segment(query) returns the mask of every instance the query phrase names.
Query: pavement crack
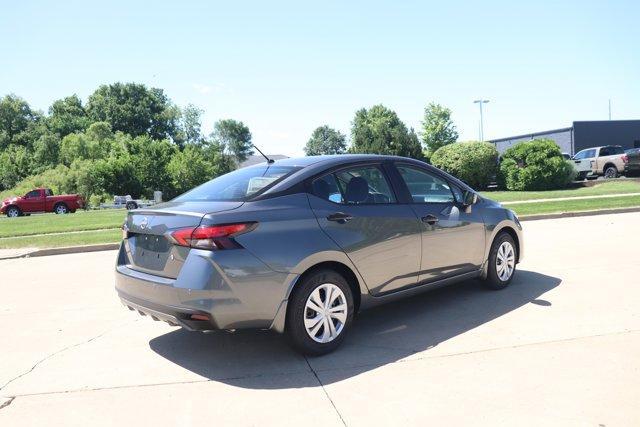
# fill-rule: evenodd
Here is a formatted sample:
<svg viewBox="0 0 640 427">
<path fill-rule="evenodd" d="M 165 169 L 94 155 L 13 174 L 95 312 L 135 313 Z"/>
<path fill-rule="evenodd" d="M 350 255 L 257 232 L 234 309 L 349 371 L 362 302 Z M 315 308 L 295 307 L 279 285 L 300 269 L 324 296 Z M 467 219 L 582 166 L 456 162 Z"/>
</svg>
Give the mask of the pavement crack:
<svg viewBox="0 0 640 427">
<path fill-rule="evenodd" d="M 2 410 L 4 408 L 9 406 L 14 401 L 16 397 L 15 396 L 12 396 L 5 398 L 6 399 L 2 402 L 0 402 L 0 410 Z"/>
<path fill-rule="evenodd" d="M 66 351 L 92 342 L 98 339 L 116 329 L 120 328 L 124 324 L 120 324 L 101 333 L 88 339 L 78 343 L 67 346 L 52 353 L 46 356 L 39 360 L 29 369 L 12 378 L 0 387 L 0 391 L 1 390 L 5 389 L 8 385 L 21 378 L 29 374 L 35 370 L 39 365 L 48 360 Z M 133 321 L 137 321 L 137 319 Z"/>
<path fill-rule="evenodd" d="M 336 406 L 334 402 L 328 393 L 319 377 L 316 372 L 311 365 L 307 357 L 308 356 L 304 356 L 305 361 L 316 379 L 325 395 L 333 407 L 335 411 L 339 417 L 343 425 L 346 427 L 347 425 L 342 415 Z"/>
</svg>

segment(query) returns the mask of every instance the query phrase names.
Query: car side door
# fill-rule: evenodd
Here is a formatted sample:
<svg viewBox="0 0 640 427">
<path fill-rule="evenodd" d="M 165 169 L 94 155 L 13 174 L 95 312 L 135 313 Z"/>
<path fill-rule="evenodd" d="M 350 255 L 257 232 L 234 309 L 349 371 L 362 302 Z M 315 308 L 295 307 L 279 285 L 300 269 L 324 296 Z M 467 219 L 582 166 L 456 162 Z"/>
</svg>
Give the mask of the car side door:
<svg viewBox="0 0 640 427">
<path fill-rule="evenodd" d="M 395 167 L 399 178 L 404 186 L 411 207 L 420 220 L 422 231 L 422 249 L 421 272 L 418 282 L 427 283 L 478 270 L 483 264 L 485 253 L 485 227 L 481 211 L 473 206 L 463 206 L 463 189 L 438 171 L 429 169 L 412 164 L 395 163 Z"/>
<path fill-rule="evenodd" d="M 26 213 L 35 212 L 39 212 L 44 211 L 44 202 L 43 191 L 39 190 L 32 190 L 25 195 L 22 202 L 21 210 Z"/>
<path fill-rule="evenodd" d="M 309 182 L 309 202 L 321 228 L 345 253 L 353 263 L 373 295 L 378 295 L 417 284 L 421 260 L 421 227 L 412 209 L 408 206 L 397 202 L 397 197 L 381 164 L 373 164 L 357 164 L 325 173 Z"/>
</svg>

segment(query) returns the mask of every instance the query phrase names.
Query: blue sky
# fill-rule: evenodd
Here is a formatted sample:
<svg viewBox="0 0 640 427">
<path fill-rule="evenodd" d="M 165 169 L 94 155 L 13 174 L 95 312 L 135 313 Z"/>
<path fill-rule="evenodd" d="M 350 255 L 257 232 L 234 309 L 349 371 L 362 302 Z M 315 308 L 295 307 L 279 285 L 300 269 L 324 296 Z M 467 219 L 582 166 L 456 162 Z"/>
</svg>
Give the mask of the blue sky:
<svg viewBox="0 0 640 427">
<path fill-rule="evenodd" d="M 3 6 L 0 21 L 0 95 L 15 93 L 43 111 L 56 99 L 76 93 L 85 100 L 99 84 L 130 80 L 162 88 L 177 105 L 192 103 L 205 109 L 204 128 L 209 132 L 215 119 L 232 118 L 244 121 L 251 128 L 255 143 L 269 153 L 299 155 L 313 128 L 325 123 L 348 133 L 355 110 L 381 103 L 395 110 L 407 125 L 418 129 L 426 103 L 434 101 L 450 107 L 462 140 L 478 139 L 479 113 L 472 101 L 480 96 L 490 100 L 485 111 L 485 139 L 569 126 L 573 120 L 607 119 L 609 97 L 614 119 L 640 119 L 640 1 L 549 1 L 523 2 L 486 0 L 481 2 L 429 1 L 218 2 L 144 2 L 130 1 L 9 2 Z"/>
</svg>

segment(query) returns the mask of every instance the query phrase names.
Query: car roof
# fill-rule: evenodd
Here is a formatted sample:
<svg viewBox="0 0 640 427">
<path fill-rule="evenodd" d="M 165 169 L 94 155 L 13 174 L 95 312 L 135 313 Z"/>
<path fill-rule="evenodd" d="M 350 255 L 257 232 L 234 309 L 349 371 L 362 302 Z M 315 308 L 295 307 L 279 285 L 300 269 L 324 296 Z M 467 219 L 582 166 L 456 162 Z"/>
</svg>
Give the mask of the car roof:
<svg viewBox="0 0 640 427">
<path fill-rule="evenodd" d="M 360 161 L 366 161 L 370 160 L 374 161 L 391 160 L 411 160 L 406 158 L 398 156 L 367 154 L 339 154 L 335 155 L 331 155 L 309 156 L 276 160 L 272 165 L 299 167 L 305 167 L 316 164 L 321 164 L 324 166 L 329 166 Z M 254 165 L 249 167 L 264 167 L 266 163 L 266 160 L 265 163 Z"/>
</svg>

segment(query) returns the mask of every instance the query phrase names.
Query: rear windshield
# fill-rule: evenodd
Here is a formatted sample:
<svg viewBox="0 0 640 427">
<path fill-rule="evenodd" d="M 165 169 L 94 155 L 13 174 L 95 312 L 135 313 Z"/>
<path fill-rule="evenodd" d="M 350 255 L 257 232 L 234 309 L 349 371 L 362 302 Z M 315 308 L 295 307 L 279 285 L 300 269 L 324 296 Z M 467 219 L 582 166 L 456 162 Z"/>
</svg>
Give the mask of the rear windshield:
<svg viewBox="0 0 640 427">
<path fill-rule="evenodd" d="M 271 186 L 288 175 L 299 169 L 299 168 L 287 166 L 265 165 L 240 169 L 218 177 L 195 188 L 174 199 L 176 201 L 244 201 Z"/>
</svg>

